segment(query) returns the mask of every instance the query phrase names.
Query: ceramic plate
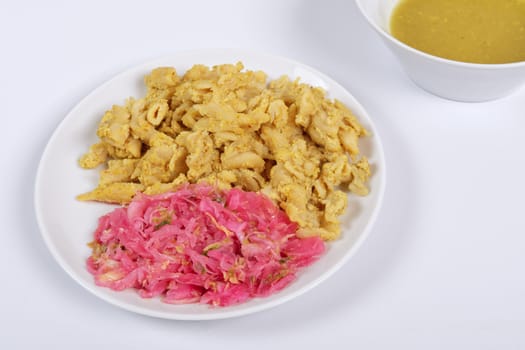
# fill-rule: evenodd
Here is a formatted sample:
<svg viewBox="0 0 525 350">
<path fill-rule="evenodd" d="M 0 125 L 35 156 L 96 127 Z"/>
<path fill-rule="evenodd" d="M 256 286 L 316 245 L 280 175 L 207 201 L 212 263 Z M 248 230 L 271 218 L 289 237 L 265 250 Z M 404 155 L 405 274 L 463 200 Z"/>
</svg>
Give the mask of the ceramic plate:
<svg viewBox="0 0 525 350">
<path fill-rule="evenodd" d="M 369 232 L 378 213 L 385 187 L 385 165 L 382 147 L 378 134 L 368 114 L 350 93 L 329 77 L 303 64 L 284 58 L 239 50 L 201 50 L 174 55 L 143 64 L 122 73 L 99 87 L 81 101 L 63 120 L 50 139 L 42 156 L 38 170 L 35 187 L 35 207 L 37 219 L 45 242 L 59 265 L 76 281 L 99 298 L 133 312 L 162 318 L 186 320 L 220 319 L 248 314 L 270 308 L 290 300 L 313 288 L 335 272 L 355 253 Z M 104 112 L 114 104 L 123 104 L 125 99 L 131 96 L 140 97 L 146 92 L 142 77 L 158 66 L 174 66 L 180 75 L 194 64 L 214 65 L 242 61 L 247 69 L 263 70 L 273 79 L 285 75 L 325 89 L 330 98 L 337 98 L 350 107 L 365 127 L 371 132 L 371 136 L 360 142 L 362 153 L 370 159 L 371 167 L 370 194 L 365 197 L 349 196 L 349 207 L 343 218 L 343 232 L 339 240 L 328 243 L 326 253 L 315 263 L 301 271 L 295 281 L 279 293 L 266 298 L 258 298 L 239 305 L 221 308 L 198 304 L 174 305 L 162 303 L 159 298 L 143 299 L 133 290 L 118 292 L 95 285 L 93 277 L 86 269 L 85 262 L 91 252 L 86 243 L 92 241 L 98 217 L 112 210 L 115 206 L 106 204 L 80 202 L 75 199 L 76 195 L 94 189 L 98 180 L 98 170 L 83 170 L 76 164 L 79 157 L 97 140 L 96 133 L 97 124 Z"/>
</svg>

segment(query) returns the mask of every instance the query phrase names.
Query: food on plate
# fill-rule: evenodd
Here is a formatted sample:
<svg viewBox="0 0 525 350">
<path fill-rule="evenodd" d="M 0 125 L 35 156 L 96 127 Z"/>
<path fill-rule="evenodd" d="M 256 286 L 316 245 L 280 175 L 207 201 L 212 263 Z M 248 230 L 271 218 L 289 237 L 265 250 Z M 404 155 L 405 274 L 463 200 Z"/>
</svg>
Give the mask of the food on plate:
<svg viewBox="0 0 525 350">
<path fill-rule="evenodd" d="M 222 189 L 237 187 L 245 190 L 263 193 L 277 203 L 299 227 L 298 234 L 302 237 L 319 236 L 326 240 L 336 239 L 340 234 L 340 217 L 347 205 L 345 188 L 358 195 L 366 195 L 370 170 L 367 158 L 360 154 L 358 140 L 368 133 L 348 108 L 338 101 L 329 100 L 322 89 L 283 77 L 269 82 L 265 72 L 244 70 L 242 63 L 213 66 L 195 65 L 181 76 L 171 67 L 155 68 L 145 79 L 147 94 L 139 99 L 129 98 L 123 106 L 114 105 L 101 119 L 97 132 L 99 139 L 79 161 L 81 166 L 88 169 L 104 165 L 97 188 L 90 192 L 82 194 L 77 199 L 128 204 L 138 191 L 150 195 L 172 191 L 186 183 L 208 183 Z"/>
<path fill-rule="evenodd" d="M 94 241 L 90 244 L 93 251 L 87 262 L 88 269 L 95 277 L 95 284 L 117 290 L 135 288 L 143 298 L 161 296 L 163 301 L 169 303 L 202 303 L 217 306 L 227 306 L 243 302 L 250 298 L 268 296 L 282 289 L 295 279 L 297 271 L 315 261 L 324 251 L 324 241 L 319 237 L 300 238 L 296 235 L 298 226 L 268 198 L 260 193 L 248 192 L 235 188 L 223 191 L 208 185 L 183 185 L 176 192 L 154 195 L 137 194 L 127 207 L 120 207 L 100 218 Z"/>
<path fill-rule="evenodd" d="M 430 54 L 453 60 L 475 63 L 494 64 L 525 61 L 525 0 L 400 0 L 392 13 L 390 25 L 392 35 L 408 45 Z"/>
</svg>

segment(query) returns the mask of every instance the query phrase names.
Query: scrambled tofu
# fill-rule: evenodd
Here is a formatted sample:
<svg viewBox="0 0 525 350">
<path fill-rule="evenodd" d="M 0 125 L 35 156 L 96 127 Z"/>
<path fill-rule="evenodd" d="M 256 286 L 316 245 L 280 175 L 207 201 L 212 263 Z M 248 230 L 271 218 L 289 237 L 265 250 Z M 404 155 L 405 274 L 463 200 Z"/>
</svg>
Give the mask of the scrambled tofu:
<svg viewBox="0 0 525 350">
<path fill-rule="evenodd" d="M 268 83 L 266 74 L 259 71 L 244 71 L 241 63 L 209 67 L 197 64 L 180 77 L 172 67 L 155 68 L 145 79 L 147 95 L 139 99 L 129 98 L 123 106 L 114 106 L 104 114 L 96 131 L 99 139 L 79 161 L 81 167 L 89 169 L 104 165 L 97 189 L 81 195 L 77 199 L 127 204 L 137 192 L 156 194 L 174 190 L 183 183 L 206 182 L 221 188 L 239 187 L 249 191 L 259 191 L 269 196 L 300 226 L 299 234 L 303 236 L 319 235 L 326 240 L 336 239 L 341 231 L 339 217 L 347 207 L 347 194 L 341 190 L 346 188 L 355 194 L 363 196 L 368 194 L 367 182 L 370 172 L 368 160 L 360 155 L 358 139 L 368 134 L 350 110 L 340 102 L 327 99 L 323 90 L 283 77 Z"/>
</svg>

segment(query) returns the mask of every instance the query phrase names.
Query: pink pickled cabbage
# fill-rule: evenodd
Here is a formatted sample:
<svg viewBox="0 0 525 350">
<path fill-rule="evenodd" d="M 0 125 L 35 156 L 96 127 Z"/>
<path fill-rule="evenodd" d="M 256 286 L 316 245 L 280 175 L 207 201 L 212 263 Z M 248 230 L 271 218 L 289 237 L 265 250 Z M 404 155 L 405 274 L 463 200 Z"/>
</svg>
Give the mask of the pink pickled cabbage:
<svg viewBox="0 0 525 350">
<path fill-rule="evenodd" d="M 221 192 L 208 185 L 187 185 L 176 192 L 152 196 L 138 194 L 128 207 L 119 208 L 100 218 L 94 241 L 90 244 L 94 251 L 87 261 L 87 269 L 94 275 L 96 284 L 118 291 L 129 288 L 136 288 L 140 296 L 147 298 L 162 296 L 164 302 L 177 304 L 182 303 L 203 303 L 219 306 L 227 306 L 243 302 L 253 297 L 265 297 L 282 289 L 295 279 L 299 269 L 312 263 L 325 251 L 324 242 L 319 237 L 300 238 L 296 236 L 297 224 L 292 221 L 264 195 L 237 189 Z"/>
</svg>

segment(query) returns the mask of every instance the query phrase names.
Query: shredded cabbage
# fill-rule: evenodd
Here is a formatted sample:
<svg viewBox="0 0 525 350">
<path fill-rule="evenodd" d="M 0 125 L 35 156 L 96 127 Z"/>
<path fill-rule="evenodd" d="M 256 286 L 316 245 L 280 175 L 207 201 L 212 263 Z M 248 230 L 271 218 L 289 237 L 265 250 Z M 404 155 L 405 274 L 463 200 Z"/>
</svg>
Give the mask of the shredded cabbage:
<svg viewBox="0 0 525 350">
<path fill-rule="evenodd" d="M 295 279 L 297 271 L 315 261 L 325 250 L 324 241 L 318 237 L 299 238 L 296 234 L 298 226 L 268 198 L 262 194 L 235 189 L 220 191 L 208 185 L 185 185 L 176 192 L 152 196 L 138 194 L 127 207 L 121 207 L 100 218 L 91 246 L 93 251 L 87 262 L 87 268 L 94 276 L 96 284 L 118 291 L 135 287 L 141 297 L 149 298 L 160 296 L 165 303 L 204 303 L 216 306 L 227 306 L 243 302 L 254 297 L 265 297 L 282 289 Z"/>
</svg>

